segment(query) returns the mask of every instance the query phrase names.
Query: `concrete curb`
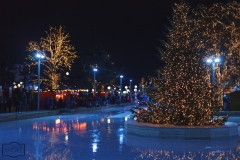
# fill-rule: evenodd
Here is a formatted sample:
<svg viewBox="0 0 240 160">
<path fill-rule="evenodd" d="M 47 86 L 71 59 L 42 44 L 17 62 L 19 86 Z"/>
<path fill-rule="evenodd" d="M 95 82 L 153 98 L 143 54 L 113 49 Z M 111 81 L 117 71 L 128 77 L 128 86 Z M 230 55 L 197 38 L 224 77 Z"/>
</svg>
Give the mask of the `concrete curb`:
<svg viewBox="0 0 240 160">
<path fill-rule="evenodd" d="M 133 121 L 128 121 L 124 123 L 125 130 L 127 134 L 145 137 L 151 137 L 163 139 L 214 139 L 231 137 L 239 135 L 238 134 L 238 124 L 231 122 L 227 122 L 223 125 L 213 126 L 215 125 L 191 126 L 183 126 L 169 125 L 165 125 L 146 123 L 141 123 L 131 120 Z"/>
</svg>

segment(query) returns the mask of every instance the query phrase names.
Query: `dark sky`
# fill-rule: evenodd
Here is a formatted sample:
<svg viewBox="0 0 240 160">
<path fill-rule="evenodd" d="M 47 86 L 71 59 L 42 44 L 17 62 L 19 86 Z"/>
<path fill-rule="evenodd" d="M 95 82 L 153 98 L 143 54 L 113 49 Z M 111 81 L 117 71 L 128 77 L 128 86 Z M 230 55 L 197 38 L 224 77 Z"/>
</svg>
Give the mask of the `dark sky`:
<svg viewBox="0 0 240 160">
<path fill-rule="evenodd" d="M 168 25 L 167 17 L 171 17 L 171 8 L 172 4 L 181 0 L 92 0 L 0 0 L 0 51 L 1 57 L 6 54 L 11 56 L 15 62 L 22 63 L 23 60 L 30 52 L 25 51 L 29 41 L 39 41 L 41 37 L 46 37 L 45 31 L 49 31 L 49 26 L 58 27 L 61 25 L 65 27 L 65 31 L 70 34 L 71 44 L 75 47 L 77 52 L 81 48 L 89 48 L 98 45 L 102 45 L 111 55 L 117 66 L 125 66 L 125 70 L 123 74 L 123 87 L 130 79 L 134 79 L 132 83 L 134 85 L 140 82 L 140 78 L 155 74 L 154 70 L 158 68 L 161 64 L 156 55 L 158 51 L 155 46 L 160 46 L 159 39 L 163 39 L 165 30 L 163 25 Z M 228 0 L 185 0 L 194 6 L 199 3 L 208 4 L 215 2 L 228 2 Z"/>
</svg>

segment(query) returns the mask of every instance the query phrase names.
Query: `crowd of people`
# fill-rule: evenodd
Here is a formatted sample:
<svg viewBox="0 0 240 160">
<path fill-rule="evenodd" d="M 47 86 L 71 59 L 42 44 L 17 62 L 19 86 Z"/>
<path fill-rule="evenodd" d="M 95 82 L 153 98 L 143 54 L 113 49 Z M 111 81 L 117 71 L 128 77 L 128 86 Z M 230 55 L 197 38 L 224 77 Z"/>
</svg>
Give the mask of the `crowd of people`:
<svg viewBox="0 0 240 160">
<path fill-rule="evenodd" d="M 9 96 L 1 96 L 0 99 L 0 111 L 4 113 L 8 112 L 12 112 L 12 107 L 16 108 L 15 109 L 14 113 L 15 112 L 22 112 L 23 110 L 27 112 L 28 112 L 29 102 L 28 104 L 27 96 L 25 92 L 24 92 L 20 95 L 15 94 L 9 98 Z"/>
<path fill-rule="evenodd" d="M 71 109 L 77 107 L 98 107 L 105 106 L 111 104 L 119 104 L 123 102 L 131 102 L 133 98 L 129 94 L 123 95 L 122 95 L 121 99 L 118 95 L 113 95 L 109 94 L 107 97 L 99 95 L 95 97 L 94 97 L 90 95 L 82 95 L 82 96 L 70 94 L 63 98 L 56 99 L 56 97 L 45 97 L 44 102 L 40 103 L 41 109 L 47 110 L 51 110 L 65 108 Z M 8 96 L 0 96 L 0 112 L 4 113 L 9 112 L 16 112 L 20 113 L 25 112 L 37 110 L 37 102 L 36 98 L 33 97 L 35 96 L 29 96 L 29 94 L 24 91 L 20 94 L 13 94 L 10 99 Z"/>
<path fill-rule="evenodd" d="M 12 104 L 11 98 L 9 98 L 1 96 L 0 99 L 0 108 L 1 112 L 7 113 L 5 112 L 11 112 L 11 108 Z"/>
</svg>

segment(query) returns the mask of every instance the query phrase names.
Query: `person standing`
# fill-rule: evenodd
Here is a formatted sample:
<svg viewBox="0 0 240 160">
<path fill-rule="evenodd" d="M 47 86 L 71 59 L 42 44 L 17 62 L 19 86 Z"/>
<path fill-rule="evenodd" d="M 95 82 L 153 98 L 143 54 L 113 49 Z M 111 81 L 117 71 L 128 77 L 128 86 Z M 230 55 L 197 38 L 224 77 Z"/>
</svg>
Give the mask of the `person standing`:
<svg viewBox="0 0 240 160">
<path fill-rule="evenodd" d="M 3 98 L 4 97 L 0 96 L 0 111 L 3 112 L 4 111 L 3 106 L 4 102 L 3 104 Z"/>
<path fill-rule="evenodd" d="M 4 97 L 3 99 L 3 103 L 2 108 L 3 106 L 3 112 L 6 113 L 7 111 L 7 107 L 8 101 L 7 97 Z"/>
<path fill-rule="evenodd" d="M 46 97 L 44 101 L 44 104 L 45 110 L 49 108 L 49 104 L 50 104 L 48 97 Z"/>
<path fill-rule="evenodd" d="M 53 110 L 54 104 L 54 99 L 52 97 L 50 100 L 50 110 Z"/>
<path fill-rule="evenodd" d="M 63 102 L 62 98 L 60 98 L 57 103 L 57 107 L 58 109 L 62 108 L 62 104 Z"/>
<path fill-rule="evenodd" d="M 12 96 L 10 99 L 9 97 L 7 104 L 9 114 L 11 112 L 11 108 L 13 103 Z"/>
<path fill-rule="evenodd" d="M 34 98 L 32 98 L 30 103 L 30 107 L 31 111 L 34 111 L 36 108 L 36 103 Z"/>
<path fill-rule="evenodd" d="M 13 99 L 13 104 L 16 112 L 20 112 L 20 103 L 19 96 L 16 94 L 14 94 Z"/>
<path fill-rule="evenodd" d="M 25 109 L 26 112 L 28 112 L 28 108 L 27 97 L 25 93 L 26 92 L 23 92 L 22 99 L 22 109 Z"/>
</svg>

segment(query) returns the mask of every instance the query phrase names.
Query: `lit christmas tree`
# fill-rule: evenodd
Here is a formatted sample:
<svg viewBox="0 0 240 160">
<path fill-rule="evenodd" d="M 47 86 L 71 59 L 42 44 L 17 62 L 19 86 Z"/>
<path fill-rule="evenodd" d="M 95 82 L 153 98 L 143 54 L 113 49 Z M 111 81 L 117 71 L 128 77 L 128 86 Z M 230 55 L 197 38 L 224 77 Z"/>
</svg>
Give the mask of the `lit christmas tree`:
<svg viewBox="0 0 240 160">
<path fill-rule="evenodd" d="M 202 34 L 205 38 L 205 42 L 207 45 L 207 53 L 209 53 L 209 56 L 214 56 L 216 57 L 222 55 L 224 59 L 221 69 L 221 71 L 217 79 L 219 79 L 218 83 L 221 83 L 223 87 L 229 85 L 240 84 L 240 73 L 239 71 L 240 67 L 239 63 L 240 59 L 240 27 L 239 23 L 240 17 L 240 2 L 232 1 L 226 4 L 219 3 L 215 3 L 209 7 L 201 5 L 194 12 L 195 17 L 197 17 L 197 21 L 201 28 Z"/>
<path fill-rule="evenodd" d="M 154 86 L 153 88 L 148 87 L 148 93 L 154 103 L 148 103 L 148 111 L 143 110 L 137 115 L 139 121 L 143 121 L 158 124 L 185 125 L 198 125 L 223 124 L 226 119 L 225 118 L 221 118 L 214 120 L 213 117 L 220 109 L 216 102 L 216 92 L 218 88 L 218 84 L 213 86 L 209 84 L 209 71 L 206 67 L 205 61 L 206 61 L 206 51 L 205 46 L 200 29 L 197 27 L 196 22 L 190 15 L 190 6 L 183 2 L 175 4 L 173 8 L 173 15 L 171 23 L 171 27 L 168 28 L 167 41 L 162 42 L 165 50 L 160 50 L 161 59 L 165 62 L 164 68 L 157 71 L 158 75 L 156 78 L 152 77 L 150 79 Z"/>
</svg>

